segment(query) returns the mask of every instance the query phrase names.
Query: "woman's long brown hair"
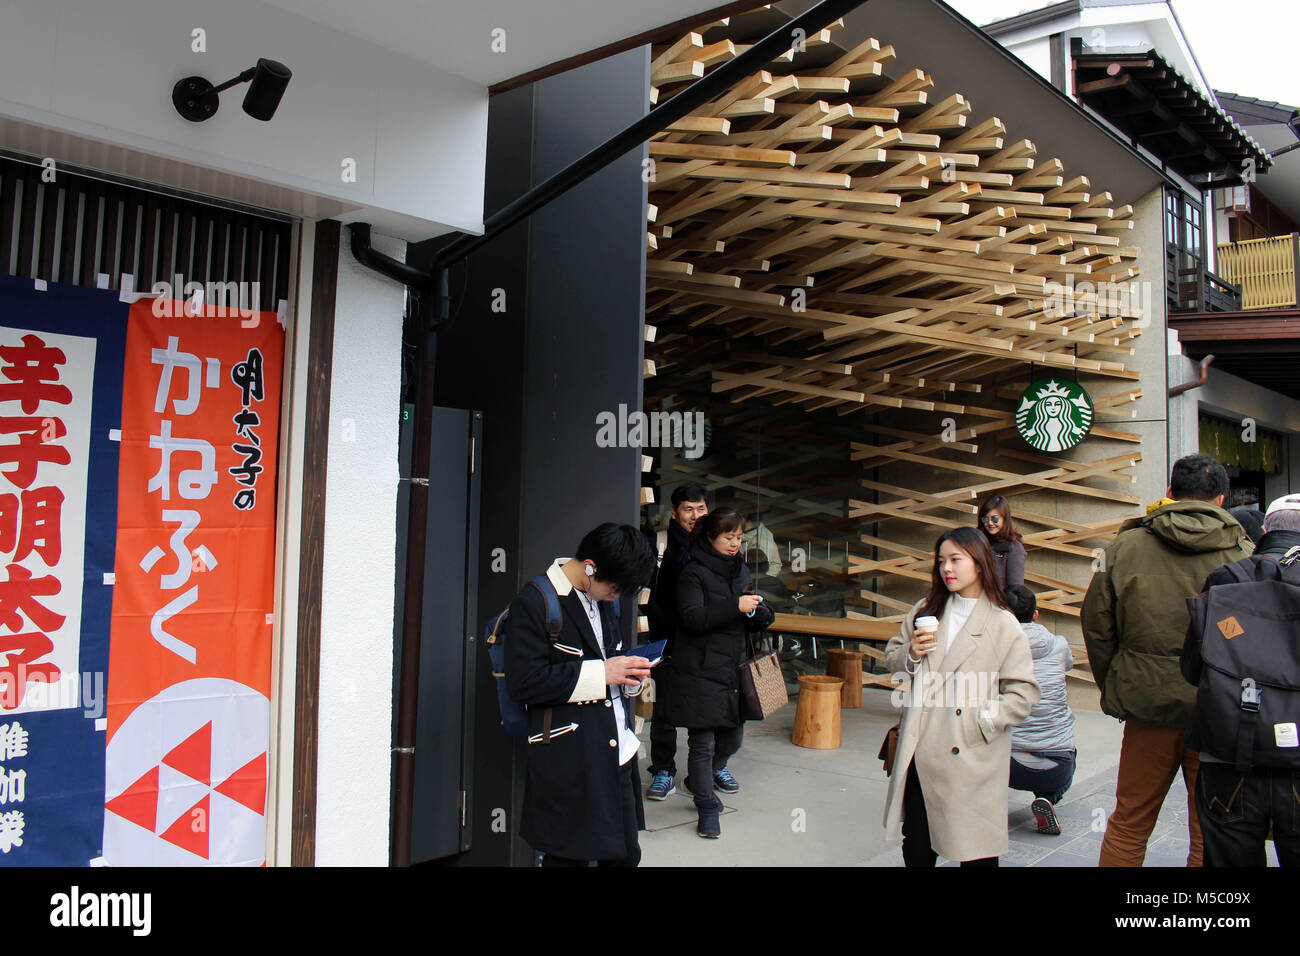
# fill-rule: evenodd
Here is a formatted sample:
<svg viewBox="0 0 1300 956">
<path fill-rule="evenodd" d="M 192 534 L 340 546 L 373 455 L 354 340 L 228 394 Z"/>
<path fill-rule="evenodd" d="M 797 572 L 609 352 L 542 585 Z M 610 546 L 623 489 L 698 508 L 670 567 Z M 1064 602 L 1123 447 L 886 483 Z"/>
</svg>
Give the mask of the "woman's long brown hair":
<svg viewBox="0 0 1300 956">
<path fill-rule="evenodd" d="M 985 499 L 978 511 L 977 522 L 979 529 L 992 539 L 1007 541 L 1011 540 L 1022 541 L 1022 535 L 1015 529 L 1008 500 L 1001 495 L 995 494 Z M 985 515 L 994 510 L 998 511 L 1002 521 L 1002 525 L 997 535 L 989 535 L 982 521 Z"/>
<path fill-rule="evenodd" d="M 982 530 L 969 527 L 959 527 L 943 533 L 935 543 L 931 589 L 923 606 L 916 613 L 916 617 L 926 616 L 941 617 L 951 593 L 942 578 L 940 567 L 940 549 L 945 542 L 950 541 L 969 555 L 976 565 L 983 594 L 997 607 L 1010 610 L 1006 597 L 1001 589 L 994 556 L 986 535 Z"/>
</svg>

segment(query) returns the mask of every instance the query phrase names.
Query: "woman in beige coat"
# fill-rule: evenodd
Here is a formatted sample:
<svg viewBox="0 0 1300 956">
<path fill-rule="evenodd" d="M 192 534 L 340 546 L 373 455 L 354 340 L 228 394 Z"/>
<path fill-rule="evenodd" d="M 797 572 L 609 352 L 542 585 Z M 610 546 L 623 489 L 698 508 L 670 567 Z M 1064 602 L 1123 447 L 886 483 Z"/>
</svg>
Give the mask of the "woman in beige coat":
<svg viewBox="0 0 1300 956">
<path fill-rule="evenodd" d="M 883 824 L 893 837 L 902 821 L 904 862 L 908 866 L 934 866 L 937 854 L 973 866 L 994 866 L 1007 848 L 1007 799 L 1011 736 L 1008 730 L 1026 717 L 1039 696 L 1028 641 L 998 585 L 997 566 L 984 534 L 972 527 L 947 531 L 936 543 L 930 595 L 914 607 L 887 648 L 885 663 L 891 671 L 907 678 L 895 693 L 897 705 L 904 707 Z M 926 616 L 940 618 L 935 633 L 916 635 L 913 620 Z"/>
</svg>

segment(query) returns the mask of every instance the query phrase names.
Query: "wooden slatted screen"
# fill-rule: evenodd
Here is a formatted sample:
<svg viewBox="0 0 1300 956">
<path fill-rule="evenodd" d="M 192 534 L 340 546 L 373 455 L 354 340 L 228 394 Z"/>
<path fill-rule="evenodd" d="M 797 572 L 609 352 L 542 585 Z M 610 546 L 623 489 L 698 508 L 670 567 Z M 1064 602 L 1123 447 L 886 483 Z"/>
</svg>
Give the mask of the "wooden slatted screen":
<svg viewBox="0 0 1300 956">
<path fill-rule="evenodd" d="M 100 275 L 107 275 L 109 288 L 120 289 L 123 274 L 133 275 L 136 291 L 149 291 L 157 281 L 180 282 L 258 282 L 258 299 L 251 307 L 274 312 L 279 302 L 289 297 L 291 224 L 286 221 L 231 210 L 197 201 L 104 181 L 58 168 L 52 182 L 43 181 L 41 166 L 0 157 L 0 273 L 94 287 Z"/>
</svg>

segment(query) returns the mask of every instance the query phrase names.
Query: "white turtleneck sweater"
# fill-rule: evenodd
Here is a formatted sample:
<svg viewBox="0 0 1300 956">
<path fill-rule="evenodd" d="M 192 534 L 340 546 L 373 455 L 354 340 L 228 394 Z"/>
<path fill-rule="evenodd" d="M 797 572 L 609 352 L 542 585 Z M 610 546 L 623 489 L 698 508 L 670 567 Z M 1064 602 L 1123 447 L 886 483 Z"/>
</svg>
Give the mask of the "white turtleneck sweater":
<svg viewBox="0 0 1300 956">
<path fill-rule="evenodd" d="M 975 607 L 977 598 L 964 598 L 952 593 L 948 610 L 948 631 L 946 637 L 945 652 L 949 649 L 954 638 L 964 625 Z"/>
</svg>

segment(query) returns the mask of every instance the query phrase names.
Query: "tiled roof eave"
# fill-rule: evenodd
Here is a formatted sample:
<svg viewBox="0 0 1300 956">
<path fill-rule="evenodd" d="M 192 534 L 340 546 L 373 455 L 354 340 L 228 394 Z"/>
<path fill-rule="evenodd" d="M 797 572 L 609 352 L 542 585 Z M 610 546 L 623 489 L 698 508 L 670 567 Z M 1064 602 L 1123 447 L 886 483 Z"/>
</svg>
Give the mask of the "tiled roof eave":
<svg viewBox="0 0 1300 956">
<path fill-rule="evenodd" d="M 1273 164 L 1268 151 L 1259 143 L 1211 98 L 1206 96 L 1186 77 L 1156 51 L 1152 49 L 1142 53 L 1109 54 L 1105 53 L 1087 53 L 1075 57 L 1076 68 L 1095 69 L 1114 63 L 1127 70 L 1140 82 L 1144 81 L 1143 68 L 1152 71 L 1161 71 L 1174 80 L 1176 93 L 1188 95 L 1211 112 L 1228 130 L 1230 135 L 1236 138 L 1238 152 L 1253 159 L 1261 173 Z M 1204 131 L 1197 128 L 1197 121 L 1188 119 L 1187 124 L 1204 136 Z M 1146 90 L 1159 100 L 1162 96 L 1159 90 Z"/>
</svg>

